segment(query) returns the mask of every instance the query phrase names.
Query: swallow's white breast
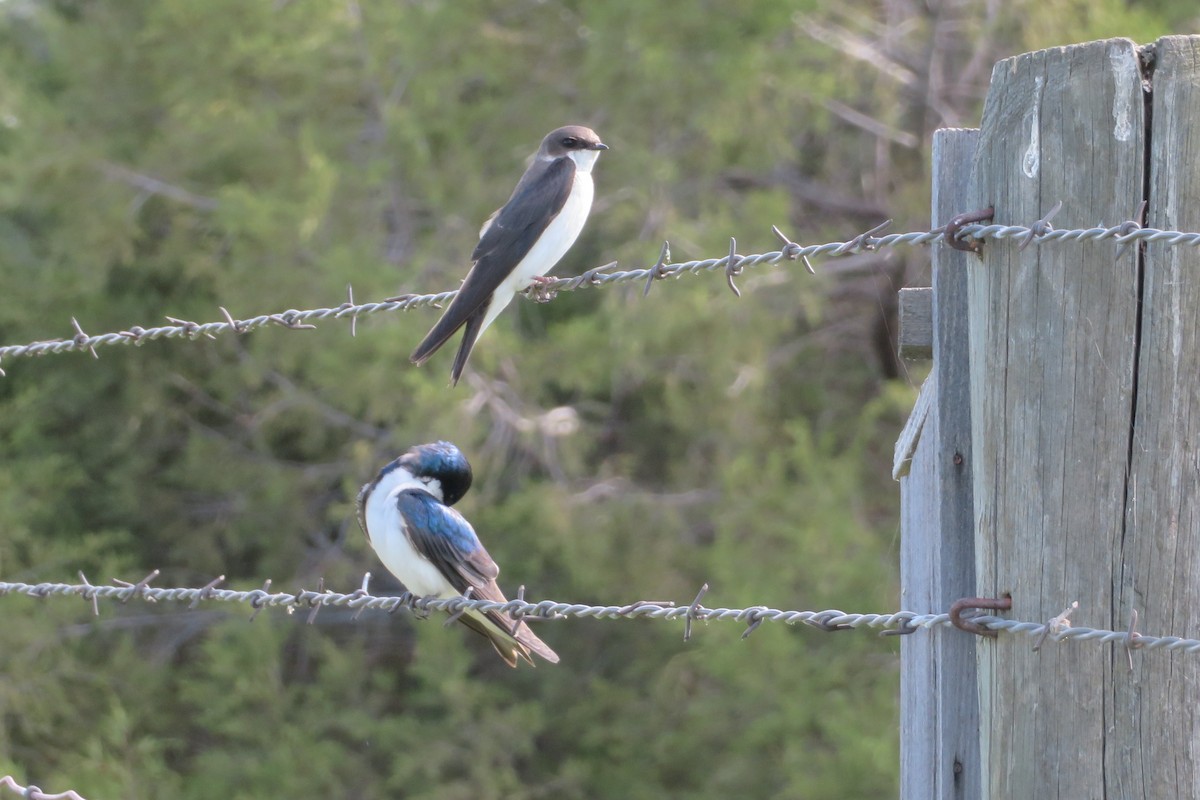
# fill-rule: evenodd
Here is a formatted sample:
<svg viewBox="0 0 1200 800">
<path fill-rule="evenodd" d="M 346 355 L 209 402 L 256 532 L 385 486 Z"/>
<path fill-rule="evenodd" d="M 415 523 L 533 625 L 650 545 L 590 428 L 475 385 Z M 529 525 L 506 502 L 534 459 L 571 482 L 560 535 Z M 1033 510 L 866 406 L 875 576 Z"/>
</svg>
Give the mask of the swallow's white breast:
<svg viewBox="0 0 1200 800">
<path fill-rule="evenodd" d="M 418 488 L 424 490 L 424 485 L 401 468 L 384 477 L 367 498 L 364 515 L 371 545 L 386 568 L 402 582 L 407 590 L 418 596 L 456 597 L 460 595 L 431 562 L 415 550 L 405 532 L 406 523 L 397 506 L 396 499 L 398 493 L 406 489 Z"/>
<path fill-rule="evenodd" d="M 588 217 L 593 200 L 594 186 L 590 172 L 596 151 L 577 151 L 569 155 L 588 155 L 594 157 L 586 162 L 586 170 L 581 165 L 577 167 L 571 191 L 560 213 L 553 219 L 525 257 L 497 289 L 484 320 L 482 329 L 486 329 L 496 317 L 508 304 L 516 293 L 522 291 L 532 283 L 533 278 L 547 274 L 562 258 L 578 238 Z"/>
</svg>

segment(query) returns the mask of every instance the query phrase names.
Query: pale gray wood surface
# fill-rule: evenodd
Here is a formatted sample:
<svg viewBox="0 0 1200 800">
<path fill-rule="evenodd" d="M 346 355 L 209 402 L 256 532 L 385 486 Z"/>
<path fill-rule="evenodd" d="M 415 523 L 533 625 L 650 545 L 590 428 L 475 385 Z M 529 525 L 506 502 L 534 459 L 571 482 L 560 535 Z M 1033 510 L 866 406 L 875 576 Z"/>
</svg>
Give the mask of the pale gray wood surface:
<svg viewBox="0 0 1200 800">
<path fill-rule="evenodd" d="M 934 339 L 934 360 L 939 379 L 937 456 L 935 460 L 940 494 L 941 526 L 936 543 L 937 589 L 934 598 L 935 607 L 945 611 L 957 599 L 976 594 L 971 432 L 969 311 L 967 293 L 967 268 L 972 256 L 941 244 L 934 246 L 932 266 Z M 939 673 L 937 727 L 936 798 L 979 799 L 982 776 L 978 734 L 979 720 L 974 640 L 942 627 L 932 636 Z M 935 133 L 933 184 L 934 227 L 943 225 L 969 205 L 968 165 L 975 159 L 979 138 L 978 130 L 945 130 Z"/>
<path fill-rule="evenodd" d="M 1078 599 L 1074 622 L 1105 627 L 1115 618 L 1114 573 L 1122 546 L 1138 303 L 1135 248 L 1116 259 L 1112 242 L 1032 246 L 1020 253 L 1015 241 L 990 241 L 968 269 L 971 358 L 970 371 L 977 563 L 980 595 L 1013 595 L 1013 618 L 1045 621 Z M 1059 200 L 1066 204 L 1052 224 L 1062 229 L 1114 223 L 1132 217 L 1142 197 L 1145 138 L 1142 85 L 1135 45 L 1127 40 L 1108 40 L 1027 54 L 999 62 L 993 71 L 975 167 L 973 206 L 994 205 L 996 223 L 1028 224 L 1041 217 Z M 1113 798 L 1104 768 L 1115 720 L 1107 717 L 1115 666 L 1125 659 L 1104 646 L 1048 644 L 1035 653 L 1024 637 L 977 639 L 980 673 L 981 752 L 986 783 L 984 798 Z"/>
<path fill-rule="evenodd" d="M 975 594 L 971 464 L 966 255 L 939 243 L 932 250 L 932 306 L 934 372 L 929 379 L 936 388 L 908 477 L 902 481 L 903 521 L 901 551 L 902 608 L 923 613 L 946 611 L 955 599 Z M 981 781 L 974 640 L 958 631 L 940 628 L 924 636 L 906 636 L 902 644 L 901 689 L 901 795 L 902 799 L 971 800 L 979 797 Z M 940 130 L 933 139 L 933 227 L 942 226 L 971 202 L 969 177 L 979 135 L 975 130 Z"/>
<path fill-rule="evenodd" d="M 919 426 L 909 425 L 919 433 L 908 464 L 909 472 L 900 479 L 901 501 L 901 544 L 900 549 L 901 609 L 924 613 L 932 611 L 936 552 L 932 544 L 940 527 L 934 460 L 937 424 L 935 403 L 918 403 L 917 411 L 923 411 Z M 918 633 L 901 637 L 900 728 L 900 775 L 902 800 L 934 797 L 936 746 L 935 725 L 937 672 L 931 635 Z M 936 387 L 936 375 L 930 374 L 922 391 L 927 400 L 932 400 L 930 389 Z"/>
<path fill-rule="evenodd" d="M 901 358 L 908 360 L 923 360 L 933 358 L 933 332 L 932 303 L 933 291 L 931 287 L 902 288 L 899 292 L 899 322 L 898 351 Z"/>
<path fill-rule="evenodd" d="M 892 474 L 893 479 L 898 481 L 910 474 L 912 463 L 923 432 L 925 423 L 934 407 L 937 389 L 936 371 L 929 374 L 923 383 L 913 408 L 894 446 Z"/>
<path fill-rule="evenodd" d="M 1140 630 L 1193 637 L 1200 633 L 1200 253 L 1194 248 L 1149 244 L 1146 249 L 1136 405 L 1125 535 L 1111 554 L 1116 605 L 1107 624 L 1118 630 L 1127 628 L 1132 610 L 1138 609 Z M 1105 714 L 1111 729 L 1104 759 L 1111 797 L 1200 797 L 1200 657 L 1166 658 L 1135 652 L 1132 675 L 1124 652 L 1116 652 L 1113 684 L 1106 685 Z M 1154 76 L 1148 225 L 1162 229 L 1200 230 L 1200 37 L 1169 37 L 1158 42 Z"/>
</svg>

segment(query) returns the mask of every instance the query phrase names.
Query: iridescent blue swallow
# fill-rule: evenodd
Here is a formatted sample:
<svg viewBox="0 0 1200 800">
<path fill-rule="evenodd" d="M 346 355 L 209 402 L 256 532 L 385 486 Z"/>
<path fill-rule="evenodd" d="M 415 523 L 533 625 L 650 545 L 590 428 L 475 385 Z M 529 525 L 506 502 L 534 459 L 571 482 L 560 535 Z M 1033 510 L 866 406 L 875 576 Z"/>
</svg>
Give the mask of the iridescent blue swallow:
<svg viewBox="0 0 1200 800">
<path fill-rule="evenodd" d="M 472 471 L 466 458 L 455 445 L 444 441 L 416 446 L 381 469 L 377 477 L 360 491 L 357 501 L 358 520 L 380 560 L 413 594 L 421 597 L 456 598 L 471 590 L 471 597 L 503 603 L 507 601 L 496 581 L 500 571 L 467 520 L 451 506 L 463 497 L 472 484 Z M 486 637 L 509 666 L 515 667 L 519 658 L 533 665 L 532 653 L 554 664 L 560 657 L 531 631 L 526 623 L 502 612 L 468 610 L 457 618 L 468 627 Z"/>
</svg>

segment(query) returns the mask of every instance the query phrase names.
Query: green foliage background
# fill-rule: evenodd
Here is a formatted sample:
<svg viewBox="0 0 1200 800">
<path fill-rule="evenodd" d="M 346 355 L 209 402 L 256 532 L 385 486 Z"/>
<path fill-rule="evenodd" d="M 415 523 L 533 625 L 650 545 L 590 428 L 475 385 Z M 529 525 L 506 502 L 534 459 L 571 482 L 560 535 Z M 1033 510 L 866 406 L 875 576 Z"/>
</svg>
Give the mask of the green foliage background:
<svg viewBox="0 0 1200 800">
<path fill-rule="evenodd" d="M 928 225 L 927 144 L 934 127 L 975 124 L 992 61 L 1028 49 L 1119 34 L 1143 41 L 1196 28 L 1188 3 L 1061 0 L 1006 3 L 794 0 L 737 2 L 326 2 L 7 0 L 0 2 L 0 343 L 64 336 L 73 315 L 90 331 L 118 330 L 170 316 L 200 320 L 340 303 L 350 282 L 359 300 L 451 288 L 462 275 L 480 222 L 503 201 L 541 135 L 561 123 L 592 124 L 612 147 L 597 167 L 597 201 L 586 232 L 556 272 L 570 275 L 610 260 L 645 267 L 667 237 L 677 260 L 722 255 L 735 235 L 742 253 L 773 249 L 772 223 L 806 243 L 846 238 L 890 216 L 905 230 Z M 401 590 L 380 568 L 352 518 L 353 495 L 380 465 L 411 444 L 449 437 L 474 461 L 477 488 L 460 504 L 502 566 L 505 589 L 574 602 L 689 601 L 707 580 L 710 604 L 880 611 L 897 607 L 897 490 L 888 478 L 891 442 L 911 402 L 915 379 L 889 356 L 895 289 L 919 280 L 925 254 L 913 251 L 827 264 L 814 280 L 793 265 L 747 273 L 737 300 L 718 276 L 576 293 L 541 307 L 519 301 L 483 339 L 463 386 L 446 388 L 449 353 L 416 370 L 406 356 L 435 317 L 431 310 L 363 319 L 353 340 L 340 322 L 310 332 L 264 331 L 234 340 L 160 343 L 5 364 L 0 386 L 0 577 L 22 581 L 133 578 L 160 567 L 159 585 L 201 585 L 221 573 L 236 587 L 356 586 L 369 569 L 376 593 Z M 546 623 L 540 631 L 564 663 L 511 672 L 463 628 L 324 610 L 315 623 L 267 612 L 250 624 L 244 609 L 123 607 L 5 598 L 0 636 L 0 773 L 94 798 L 412 797 L 437 798 L 881 797 L 896 793 L 897 641 L 768 625 L 743 642 L 735 625 L 702 626 L 685 645 L 680 624 L 581 621 Z"/>
</svg>

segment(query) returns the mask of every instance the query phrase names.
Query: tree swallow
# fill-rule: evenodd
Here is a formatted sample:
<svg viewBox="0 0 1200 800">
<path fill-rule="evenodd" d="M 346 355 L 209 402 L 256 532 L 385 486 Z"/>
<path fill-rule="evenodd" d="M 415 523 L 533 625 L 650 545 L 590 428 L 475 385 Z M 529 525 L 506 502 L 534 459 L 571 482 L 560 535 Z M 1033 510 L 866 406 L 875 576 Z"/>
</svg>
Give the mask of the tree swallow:
<svg viewBox="0 0 1200 800">
<path fill-rule="evenodd" d="M 383 467 L 376 478 L 361 489 L 357 499 L 358 521 L 382 563 L 416 596 L 455 599 L 471 589 L 471 597 L 503 603 L 507 601 L 496 581 L 500 570 L 479 540 L 469 522 L 451 506 L 464 496 L 473 481 L 470 464 L 454 444 L 445 441 L 411 447 L 405 454 Z M 505 613 L 469 610 L 458 617 L 466 626 L 488 638 L 495 650 L 513 668 L 519 657 L 532 665 L 531 652 L 554 664 L 560 657 L 531 631 L 526 623 Z"/>
<path fill-rule="evenodd" d="M 451 386 L 457 383 L 477 338 L 519 292 L 540 281 L 565 254 L 579 236 L 594 200 L 591 172 L 601 150 L 609 149 L 590 128 L 567 125 L 548 134 L 506 204 L 492 215 L 481 227 L 479 242 L 472 255 L 473 265 L 448 309 L 413 352 L 410 361 L 420 366 L 461 327 L 465 331 L 452 367 Z"/>
</svg>

